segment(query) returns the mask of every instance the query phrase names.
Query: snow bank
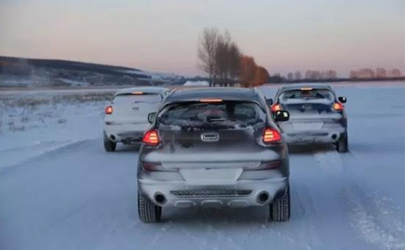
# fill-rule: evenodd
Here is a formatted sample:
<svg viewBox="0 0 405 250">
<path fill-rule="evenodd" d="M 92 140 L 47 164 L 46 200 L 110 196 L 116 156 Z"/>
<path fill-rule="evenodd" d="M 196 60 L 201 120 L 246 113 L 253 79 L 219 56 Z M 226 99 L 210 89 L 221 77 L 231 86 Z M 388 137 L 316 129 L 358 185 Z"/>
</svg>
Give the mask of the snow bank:
<svg viewBox="0 0 405 250">
<path fill-rule="evenodd" d="M 56 94 L 33 94 L 25 91 L 23 95 L 0 95 L 0 170 L 14 166 L 42 154 L 79 141 L 97 138 L 102 134 L 102 121 L 104 107 L 107 105 L 110 98 L 111 93 L 80 93 L 73 94 L 68 92 L 63 94 L 60 93 Z"/>
</svg>

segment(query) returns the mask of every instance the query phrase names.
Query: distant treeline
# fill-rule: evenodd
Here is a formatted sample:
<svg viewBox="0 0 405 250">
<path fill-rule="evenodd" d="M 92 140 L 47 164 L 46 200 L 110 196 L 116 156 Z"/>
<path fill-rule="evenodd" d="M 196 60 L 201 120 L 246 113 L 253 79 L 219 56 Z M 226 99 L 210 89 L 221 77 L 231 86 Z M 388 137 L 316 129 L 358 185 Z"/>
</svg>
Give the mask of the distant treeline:
<svg viewBox="0 0 405 250">
<path fill-rule="evenodd" d="M 325 79 L 310 79 L 292 80 L 288 80 L 285 78 L 283 78 L 271 76 L 268 82 L 269 83 L 307 83 L 328 82 L 363 82 L 392 81 L 405 81 L 405 76 L 400 77 L 396 77 L 376 78 L 369 78 L 365 79 L 355 78 L 345 78 Z"/>
<path fill-rule="evenodd" d="M 307 70 L 303 78 L 301 72 L 297 70 L 295 73 L 289 72 L 286 78 L 277 73 L 269 77 L 269 83 L 277 83 L 290 82 L 294 83 L 303 82 L 331 82 L 354 81 L 352 82 L 361 81 L 386 81 L 405 80 L 405 76 L 403 76 L 401 71 L 398 69 L 387 70 L 383 68 L 378 68 L 375 70 L 368 68 L 363 68 L 365 69 L 354 70 L 350 72 L 350 77 L 346 78 L 338 77 L 337 73 L 333 70 L 321 71 L 311 70 Z"/>
</svg>

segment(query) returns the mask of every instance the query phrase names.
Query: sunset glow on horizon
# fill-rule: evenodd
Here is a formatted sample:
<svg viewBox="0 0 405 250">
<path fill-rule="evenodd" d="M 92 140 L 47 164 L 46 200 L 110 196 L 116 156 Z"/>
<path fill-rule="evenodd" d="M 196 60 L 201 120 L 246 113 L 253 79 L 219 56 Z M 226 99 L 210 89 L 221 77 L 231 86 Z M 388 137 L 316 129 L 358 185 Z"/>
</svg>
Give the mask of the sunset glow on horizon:
<svg viewBox="0 0 405 250">
<path fill-rule="evenodd" d="M 213 0 L 90 0 L 86 1 L 74 0 L 67 1 L 57 0 L 1 0 L 0 5 L 0 55 L 36 58 L 63 59 L 133 67 L 145 70 L 164 72 L 186 75 L 204 75 L 197 66 L 197 48 L 199 35 L 205 27 L 216 27 L 221 31 L 228 30 L 243 52 L 252 56 L 272 74 L 277 73 L 285 74 L 296 71 L 335 69 L 339 76 L 347 76 L 352 69 L 385 67 L 387 69 L 399 68 L 405 74 L 405 1 L 401 0 L 358 0 L 354 1 L 344 0 L 336 1 L 316 0 L 312 1 L 292 0 L 256 0 L 252 1 L 238 0 L 217 1 Z"/>
</svg>

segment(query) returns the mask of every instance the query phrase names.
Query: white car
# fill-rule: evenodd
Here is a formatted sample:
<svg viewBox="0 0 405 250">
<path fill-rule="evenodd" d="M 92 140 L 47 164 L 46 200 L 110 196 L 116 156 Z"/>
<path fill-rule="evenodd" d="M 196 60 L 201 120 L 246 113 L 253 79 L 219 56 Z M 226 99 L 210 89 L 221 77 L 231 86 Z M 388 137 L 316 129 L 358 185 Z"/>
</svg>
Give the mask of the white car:
<svg viewBox="0 0 405 250">
<path fill-rule="evenodd" d="M 141 142 L 145 131 L 150 125 L 148 121 L 148 114 L 157 110 L 162 100 L 170 91 L 169 89 L 160 87 L 138 87 L 119 90 L 116 94 L 115 94 L 110 106 L 105 107 L 104 132 L 104 147 L 107 152 L 115 151 L 117 143 L 130 144 Z"/>
</svg>

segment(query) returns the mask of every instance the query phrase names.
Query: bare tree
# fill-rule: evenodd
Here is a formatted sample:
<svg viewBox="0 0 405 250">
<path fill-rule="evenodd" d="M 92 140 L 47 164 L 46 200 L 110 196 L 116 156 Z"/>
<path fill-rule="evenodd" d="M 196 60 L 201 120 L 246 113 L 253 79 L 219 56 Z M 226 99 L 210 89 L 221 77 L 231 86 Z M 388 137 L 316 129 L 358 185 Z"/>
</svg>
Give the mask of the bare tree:
<svg viewBox="0 0 405 250">
<path fill-rule="evenodd" d="M 377 68 L 376 71 L 376 77 L 379 78 L 386 78 L 387 76 L 387 72 L 385 68 Z"/>
<path fill-rule="evenodd" d="M 219 78 L 220 84 L 226 86 L 234 82 L 239 75 L 240 58 L 241 56 L 240 50 L 236 43 L 233 41 L 228 31 L 226 31 L 224 35 L 220 34 L 218 36 L 216 50 L 215 59 L 216 63 L 215 64 L 215 70 L 216 74 Z"/>
<path fill-rule="evenodd" d="M 215 79 L 216 57 L 218 41 L 219 34 L 217 28 L 205 28 L 200 38 L 198 51 L 198 55 L 199 65 L 202 70 L 209 75 L 210 82 L 209 85 L 212 86 Z"/>
<path fill-rule="evenodd" d="M 218 76 L 219 76 L 220 84 L 221 86 L 226 82 L 229 64 L 228 63 L 229 59 L 228 58 L 229 52 L 228 54 L 229 46 L 229 42 L 230 38 L 229 35 L 225 36 L 221 35 L 219 35 L 217 41 L 216 51 L 215 58 L 215 71 Z"/>
<path fill-rule="evenodd" d="M 291 72 L 287 74 L 287 78 L 289 81 L 293 81 L 294 79 L 294 74 Z"/>
<path fill-rule="evenodd" d="M 240 63 L 241 53 L 239 47 L 235 44 L 237 43 L 232 42 L 229 47 L 228 50 L 229 56 L 228 54 L 229 60 L 229 75 L 232 81 L 235 81 L 239 76 L 240 67 Z"/>
<path fill-rule="evenodd" d="M 313 71 L 311 70 L 307 70 L 305 74 L 305 79 L 313 79 L 314 78 L 313 75 Z"/>
<path fill-rule="evenodd" d="M 262 85 L 268 82 L 270 77 L 268 72 L 264 67 L 258 66 L 257 65 L 255 75 L 253 83 L 254 86 L 257 86 Z"/>
<path fill-rule="evenodd" d="M 350 77 L 351 79 L 355 79 L 359 77 L 358 74 L 358 72 L 356 71 L 351 71 L 350 73 Z"/>
<path fill-rule="evenodd" d="M 243 55 L 242 57 L 241 55 L 240 66 L 240 80 L 242 85 L 246 87 L 252 86 L 255 79 L 256 72 L 257 68 L 257 66 L 253 57 L 248 57 L 250 56 Z"/>
<path fill-rule="evenodd" d="M 401 77 L 402 75 L 402 73 L 399 69 L 395 68 L 396 69 L 392 69 L 390 75 L 392 77 Z"/>
<path fill-rule="evenodd" d="M 302 79 L 301 72 L 300 71 L 296 71 L 294 75 L 295 80 L 299 80 L 298 81 Z"/>
</svg>

